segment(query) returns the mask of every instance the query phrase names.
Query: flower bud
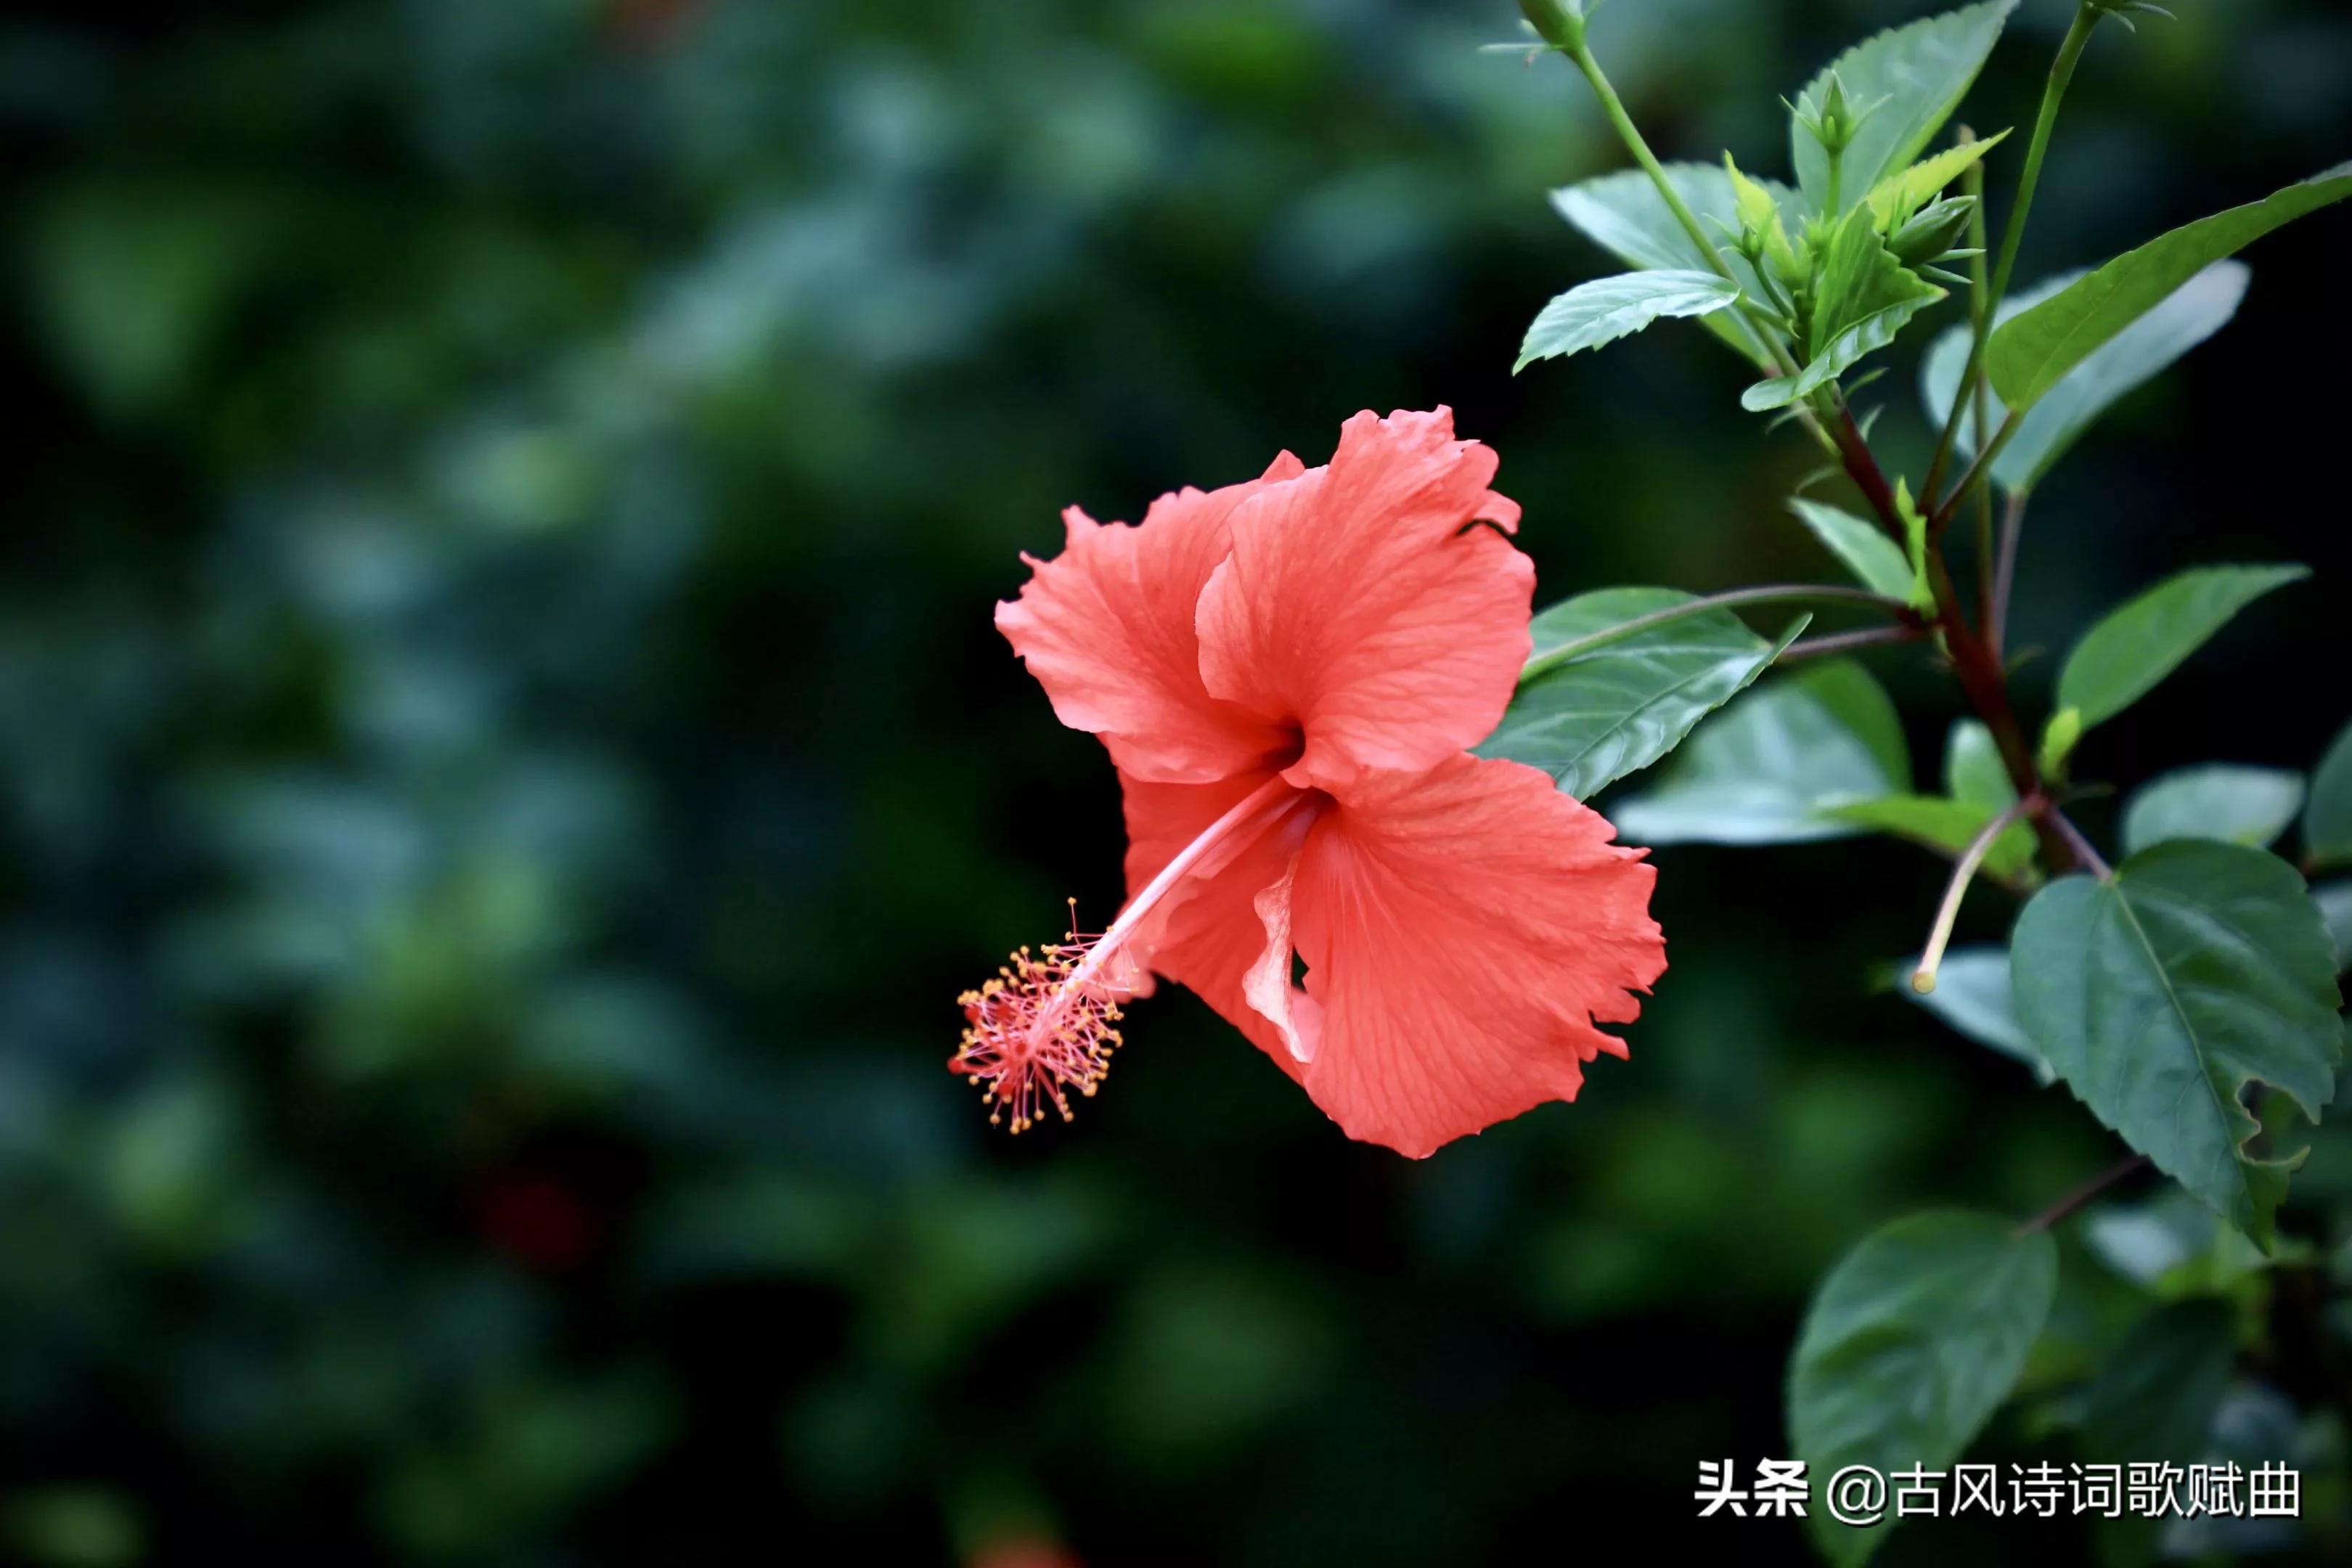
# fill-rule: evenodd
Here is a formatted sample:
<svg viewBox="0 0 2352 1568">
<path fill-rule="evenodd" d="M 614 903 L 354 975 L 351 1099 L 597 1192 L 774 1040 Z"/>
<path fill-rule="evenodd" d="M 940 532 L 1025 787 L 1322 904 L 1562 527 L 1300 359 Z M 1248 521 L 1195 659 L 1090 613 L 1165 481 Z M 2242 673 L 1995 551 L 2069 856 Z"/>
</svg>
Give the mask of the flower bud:
<svg viewBox="0 0 2352 1568">
<path fill-rule="evenodd" d="M 1805 98 L 1790 107 L 1796 121 L 1807 131 L 1833 159 L 1849 148 L 1863 123 L 1888 100 L 1885 96 L 1860 106 L 1849 100 L 1839 75 L 1832 69 L 1818 103 Z"/>
<path fill-rule="evenodd" d="M 1520 8 L 1529 26 L 1543 41 L 1556 47 L 1571 52 L 1583 48 L 1585 16 L 1582 0 L 1520 0 Z"/>
<path fill-rule="evenodd" d="M 1939 198 L 1922 208 L 1887 237 L 1889 248 L 1905 265 L 1917 267 L 1936 260 L 1954 247 L 1966 228 L 1975 198 L 1964 196 Z"/>
</svg>

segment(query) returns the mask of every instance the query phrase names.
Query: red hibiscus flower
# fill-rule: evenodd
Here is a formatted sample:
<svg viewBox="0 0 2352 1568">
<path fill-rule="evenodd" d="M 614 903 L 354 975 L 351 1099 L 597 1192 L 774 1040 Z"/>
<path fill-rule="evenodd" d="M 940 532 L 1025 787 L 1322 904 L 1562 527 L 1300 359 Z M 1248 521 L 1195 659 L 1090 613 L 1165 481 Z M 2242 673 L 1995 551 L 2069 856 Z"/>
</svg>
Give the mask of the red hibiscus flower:
<svg viewBox="0 0 2352 1568">
<path fill-rule="evenodd" d="M 998 978 L 963 997 L 968 1026 L 955 1061 L 1017 1131 L 1102 1080 L 1124 1002 L 1163 975 L 1189 986 L 1280 1065 L 1347 1133 L 1416 1157 L 1546 1101 L 1575 1098 L 1588 1060 L 1626 1047 L 1596 1024 L 1630 1022 L 1664 963 L 1663 936 L 1646 910 L 1654 870 L 1538 769 L 1468 753 L 1501 718 L 1530 648 L 1531 562 L 1509 542 L 1520 508 L 1488 488 L 1496 462 L 1488 447 L 1454 439 L 1450 410 L 1350 418 L 1329 465 L 1309 470 L 1287 452 L 1250 483 L 1162 496 L 1136 527 L 1066 512 L 1067 543 L 995 617 L 1066 725 L 1099 735 L 1119 773 L 1129 833 L 1127 906 L 1108 931 L 1017 954 Z"/>
</svg>

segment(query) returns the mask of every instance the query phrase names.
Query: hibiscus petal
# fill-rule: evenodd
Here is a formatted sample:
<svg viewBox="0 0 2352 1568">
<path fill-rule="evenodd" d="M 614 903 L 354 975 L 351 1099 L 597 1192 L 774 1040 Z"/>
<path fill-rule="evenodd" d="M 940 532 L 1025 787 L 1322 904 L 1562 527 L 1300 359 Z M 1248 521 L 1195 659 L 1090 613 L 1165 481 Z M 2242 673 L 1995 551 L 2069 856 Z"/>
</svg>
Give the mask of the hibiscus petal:
<svg viewBox="0 0 2352 1568">
<path fill-rule="evenodd" d="M 1287 775 L 1301 785 L 1338 786 L 1370 768 L 1422 771 L 1482 740 L 1500 720 L 1531 647 L 1528 626 L 1534 578 L 1531 562 L 1494 529 L 1470 525 L 1482 518 L 1515 529 L 1519 508 L 1487 489 L 1496 465 L 1490 448 L 1454 439 L 1450 412 L 1360 415 L 1346 423 L 1332 463 L 1247 497 L 1231 514 L 1231 553 L 1208 580 L 1199 605 L 1200 668 L 1207 690 L 1268 723 L 1298 723 L 1307 747 Z"/>
<path fill-rule="evenodd" d="M 1062 723 L 1100 735 L 1118 768 L 1141 779 L 1196 783 L 1224 777 L 1297 744 L 1295 729 L 1261 720 L 1211 695 L 1202 682 L 1194 616 L 1201 591 L 1230 549 L 1229 520 L 1234 508 L 1265 487 L 1301 474 L 1299 460 L 1286 453 L 1258 479 L 1207 492 L 1189 489 L 1160 498 L 1139 526 L 1097 523 L 1076 507 L 1064 513 L 1067 535 L 1065 552 L 1048 562 L 1026 557 L 1034 574 L 1016 600 L 998 604 L 995 622 L 1045 688 Z"/>
<path fill-rule="evenodd" d="M 1417 1157 L 1548 1100 L 1575 1098 L 1585 1063 L 1602 1051 L 1623 1057 L 1624 1043 L 1594 1025 L 1634 1020 L 1643 991 L 1665 969 L 1663 937 L 1646 907 L 1655 875 L 1638 851 L 1612 844 L 1613 828 L 1595 812 L 1559 792 L 1541 771 L 1515 763 L 1458 755 L 1423 775 L 1372 773 L 1337 795 L 1337 808 L 1318 816 L 1299 858 L 1293 901 L 1294 934 L 1307 965 L 1307 991 L 1322 1004 L 1321 1042 L 1300 1078 L 1312 1099 L 1350 1135 Z"/>
<path fill-rule="evenodd" d="M 1320 1005 L 1292 984 L 1294 894 L 1298 855 L 1294 851 L 1278 880 L 1256 892 L 1252 904 L 1264 930 L 1264 946 L 1244 977 L 1243 996 L 1252 1009 L 1272 1023 L 1294 1061 L 1303 1064 L 1311 1062 L 1320 1040 Z"/>
<path fill-rule="evenodd" d="M 1303 798 L 1289 816 L 1201 865 L 1138 938 L 1137 955 L 1151 971 L 1186 985 L 1296 1078 L 1303 1069 L 1292 1041 L 1312 1042 L 1320 1009 L 1308 995 L 1290 984 L 1290 891 L 1294 870 L 1311 816 Z M 1207 784 L 1169 784 L 1120 775 L 1129 841 L 1125 870 L 1130 896 L 1139 892 L 1187 844 L 1273 775 L 1260 772 Z M 1278 944 L 1278 992 L 1258 973 Z M 1253 1004 L 1253 984 L 1266 1011 Z"/>
</svg>

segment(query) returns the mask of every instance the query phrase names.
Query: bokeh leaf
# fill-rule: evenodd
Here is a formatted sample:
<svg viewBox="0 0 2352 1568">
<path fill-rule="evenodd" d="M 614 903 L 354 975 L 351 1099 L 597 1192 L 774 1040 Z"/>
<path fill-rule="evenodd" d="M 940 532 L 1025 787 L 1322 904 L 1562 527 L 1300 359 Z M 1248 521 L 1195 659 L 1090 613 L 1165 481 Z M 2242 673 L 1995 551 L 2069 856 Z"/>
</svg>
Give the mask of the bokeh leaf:
<svg viewBox="0 0 2352 1568">
<path fill-rule="evenodd" d="M 2102 1203 L 2084 1215 L 2079 1230 L 2086 1246 L 2108 1268 L 2164 1300 L 2210 1294 L 2274 1263 L 2239 1231 L 2176 1184 L 2167 1184 L 2140 1203 Z"/>
<path fill-rule="evenodd" d="M 2084 731 L 2123 711 L 2167 677 L 2246 605 L 2278 587 L 2308 576 L 2308 568 L 2299 565 L 2207 567 L 2180 573 L 2105 616 L 2078 643 L 2061 671 L 2057 691 L 2057 707 L 2075 711 Z"/>
<path fill-rule="evenodd" d="M 2292 823 L 2305 798 L 2302 776 L 2284 770 L 2226 764 L 2210 764 L 2173 771 L 2137 791 L 2126 805 L 2121 830 L 2126 856 L 2172 839 L 2202 838 L 2261 847 L 2269 847 Z"/>
<path fill-rule="evenodd" d="M 2332 1098 L 2343 1039 L 2332 942 L 2299 877 L 2282 860 L 2258 850 L 2200 840 L 2179 840 L 2135 855 L 2108 880 L 2070 875 L 2041 891 L 2020 917 L 2012 941 L 2015 1005 L 2031 1041 L 2098 1118 L 2183 1185 L 2266 1247 L 2294 1157 L 2273 1161 L 2248 1151 L 2261 1128 L 2240 1097 L 2256 1080 L 2291 1098 L 2313 1121 Z"/>
<path fill-rule="evenodd" d="M 2147 383 L 2228 323 L 2243 300 L 2251 274 L 2244 263 L 2224 259 L 2204 268 L 2074 366 L 2031 407 L 1993 464 L 1992 479 L 2013 494 L 2031 490 L 2097 419 L 2120 398 Z M 1969 328 L 1951 327 L 1937 338 L 1922 363 L 1921 394 L 1931 420 L 1939 426 L 1948 419 L 1969 352 Z M 1997 318 L 2002 322 L 2062 291 L 2085 275 L 2080 271 L 2059 275 L 2004 300 Z M 1988 427 L 1998 429 L 2007 412 L 2000 398 L 1987 390 Z M 1973 418 L 1963 422 L 1959 441 L 1962 451 L 1974 450 Z"/>
<path fill-rule="evenodd" d="M 1602 345 L 1642 330 L 1662 317 L 1701 317 L 1731 305 L 1740 297 L 1737 286 L 1711 272 L 1653 269 L 1588 281 L 1553 298 L 1536 317 L 1526 335 L 1513 373 L 1536 361 L 1567 355 Z"/>
<path fill-rule="evenodd" d="M 1692 739 L 1657 790 L 1616 803 L 1611 816 L 1627 841 L 1654 845 L 1690 842 L 1755 845 L 1801 842 L 1850 836 L 1861 829 L 1826 814 L 1828 807 L 1906 791 L 1910 773 L 1898 717 L 1881 686 L 1857 663 L 1834 659 L 1760 689 Z"/>
<path fill-rule="evenodd" d="M 1864 1463 L 1883 1472 L 1913 1466 L 1942 1469 L 1963 1452 L 2012 1389 L 2056 1296 L 2058 1251 L 2047 1232 L 2021 1233 L 1999 1215 L 1940 1210 L 1898 1219 L 1864 1238 L 1825 1277 L 1808 1310 L 1790 1373 L 1789 1411 L 1792 1442 L 1816 1488 L 1810 1521 L 1817 1542 L 1834 1562 L 1849 1565 L 1864 1563 L 1885 1537 L 1885 1528 L 1853 1528 L 1831 1521 L 1820 1500 L 1822 1489 L 1843 1466 Z"/>
<path fill-rule="evenodd" d="M 2305 858 L 2315 867 L 2352 862 L 2352 724 L 2348 724 L 2333 742 L 2313 777 L 2302 826 Z"/>
<path fill-rule="evenodd" d="M 2017 794 L 1990 730 L 1979 720 L 1956 720 L 1948 736 L 1945 761 L 1946 793 L 1954 798 L 2000 810 L 2015 804 Z"/>
<path fill-rule="evenodd" d="M 2016 1016 L 2011 989 L 2009 950 L 1994 943 L 1949 949 L 1941 960 L 1935 990 L 1923 995 L 1907 984 L 1896 986 L 1898 994 L 1924 1008 L 1963 1037 L 2021 1061 L 2031 1068 L 2039 1083 L 2052 1083 L 2056 1075 L 2026 1036 Z M 1916 968 L 1916 962 L 1907 962 L 1901 967 L 1906 975 Z"/>
<path fill-rule="evenodd" d="M 2337 970 L 2340 973 L 2352 967 L 2352 881 L 2340 881 L 2325 885 L 2314 890 L 2314 900 L 2336 948 Z"/>
<path fill-rule="evenodd" d="M 2011 408 L 2032 405 L 2088 356 L 2157 307 L 2204 268 L 2295 218 L 2352 195 L 2352 163 L 2348 162 L 2256 201 L 2179 227 L 2117 258 L 1995 329 L 1988 342 L 1984 363 L 1991 386 Z"/>
<path fill-rule="evenodd" d="M 2236 1319 L 2230 1306 L 2219 1299 L 2205 1297 L 2158 1305 L 2135 1324 L 2112 1353 L 2089 1391 L 2083 1436 L 2088 1458 L 2099 1462 L 2166 1461 L 2184 1465 L 2203 1457 L 2214 1414 L 2233 1372 L 2237 1349 Z"/>
<path fill-rule="evenodd" d="M 1616 779 L 1651 764 L 1678 745 L 1699 721 L 1759 677 L 1796 633 L 1796 626 L 1776 643 L 1758 636 L 1728 610 L 1712 609 L 1605 643 L 1545 670 L 1522 686 L 1496 731 L 1477 749 L 1482 755 L 1507 758 L 1543 768 L 1574 798 L 1585 799 Z M 1690 602 L 1694 595 L 1667 588 L 1636 587 L 1601 590 L 1571 598 L 1539 614 L 1531 624 L 1534 664 L 1573 644 L 1648 614 Z"/>
<path fill-rule="evenodd" d="M 1841 161 L 1841 206 L 1854 206 L 1883 178 L 1912 163 L 1960 103 L 1993 47 L 2017 0 L 1989 0 L 1878 34 L 1842 54 L 1808 83 L 1798 101 L 1799 110 L 1817 109 L 1834 70 L 1850 101 L 1858 106 L 1879 105 L 1864 120 Z M 1801 125 L 1791 124 L 1792 162 L 1809 210 L 1822 212 L 1828 199 L 1828 159 L 1817 140 Z"/>
</svg>

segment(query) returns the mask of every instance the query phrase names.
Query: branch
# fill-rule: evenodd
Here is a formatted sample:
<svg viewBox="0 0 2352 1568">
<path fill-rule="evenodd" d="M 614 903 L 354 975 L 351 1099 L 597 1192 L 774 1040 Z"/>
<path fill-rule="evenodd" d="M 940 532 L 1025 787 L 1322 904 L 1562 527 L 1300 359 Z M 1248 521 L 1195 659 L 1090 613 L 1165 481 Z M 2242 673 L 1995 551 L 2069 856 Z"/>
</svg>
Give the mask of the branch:
<svg viewBox="0 0 2352 1568">
<path fill-rule="evenodd" d="M 2044 814 L 2061 837 L 2065 840 L 2075 863 L 2089 870 L 2104 881 L 2113 879 L 2113 871 L 2088 839 L 2063 811 L 2053 805 Z"/>
<path fill-rule="evenodd" d="M 2113 1186 L 2150 1165 L 2151 1162 L 2146 1154 L 2134 1154 L 2076 1187 L 2042 1212 L 2018 1227 L 2017 1234 L 2021 1236 L 2049 1229 L 2070 1216 Z"/>
<path fill-rule="evenodd" d="M 1986 636 L 1990 648 L 1996 658 L 2001 657 L 2005 645 L 2006 626 L 2027 495 L 2021 492 L 2010 496 L 2003 512 L 2000 540 L 1991 571 L 1988 605 L 1985 612 Z"/>
<path fill-rule="evenodd" d="M 1929 633 L 1926 625 L 1916 621 L 1885 627 L 1874 627 L 1803 639 L 1782 650 L 1776 663 L 1786 664 L 1815 658 L 1835 656 L 1864 647 L 1904 644 L 1923 640 Z"/>
<path fill-rule="evenodd" d="M 1993 321 L 2009 286 L 2058 111 L 2084 45 L 2098 21 L 2099 10 L 2090 0 L 2078 0 L 2076 14 L 2054 59 L 2047 82 L 2012 207 L 2005 226 L 2000 257 L 1984 303 L 1981 320 L 1972 333 L 1970 352 L 1922 489 L 1923 496 L 1933 494 L 1943 478 L 1961 421 L 1972 405 Z"/>
</svg>

